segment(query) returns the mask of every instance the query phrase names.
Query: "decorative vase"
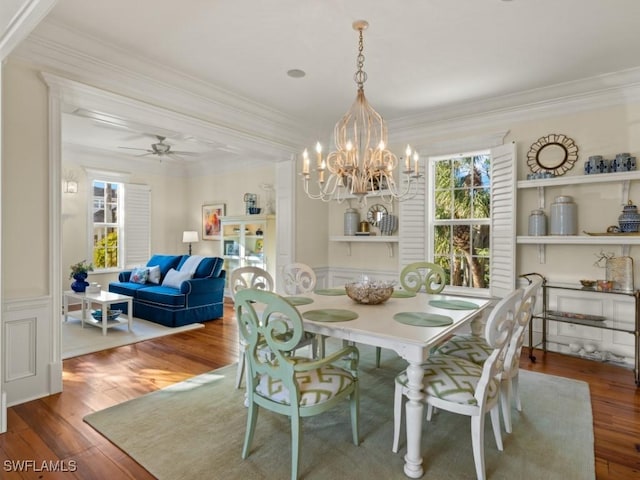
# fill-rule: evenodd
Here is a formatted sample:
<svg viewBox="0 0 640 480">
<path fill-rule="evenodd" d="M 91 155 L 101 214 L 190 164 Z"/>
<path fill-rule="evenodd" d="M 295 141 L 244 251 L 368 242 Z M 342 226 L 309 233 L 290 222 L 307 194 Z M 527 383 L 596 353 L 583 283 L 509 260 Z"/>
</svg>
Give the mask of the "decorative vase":
<svg viewBox="0 0 640 480">
<path fill-rule="evenodd" d="M 573 202 L 573 198 L 570 196 L 558 196 L 552 204 L 550 209 L 551 211 L 550 234 L 553 235 L 577 235 L 577 205 Z"/>
<path fill-rule="evenodd" d="M 358 230 L 358 226 L 360 222 L 360 216 L 358 211 L 354 208 L 348 208 L 344 214 L 344 236 L 350 236 L 355 235 Z"/>
<path fill-rule="evenodd" d="M 85 273 L 78 273 L 73 275 L 74 281 L 71 285 L 72 290 L 79 293 L 84 292 L 89 284 L 86 280 L 89 274 Z"/>
<path fill-rule="evenodd" d="M 640 212 L 639 214 L 636 204 L 635 206 L 630 200 L 627 205 L 623 207 L 623 210 L 618 219 L 621 232 L 638 232 L 640 227 Z"/>
<path fill-rule="evenodd" d="M 535 209 L 537 210 L 532 210 L 529 219 L 528 234 L 531 236 L 546 236 L 546 217 L 544 211 L 540 209 Z"/>
<path fill-rule="evenodd" d="M 396 215 L 388 214 L 384 214 L 379 222 L 380 231 L 382 235 L 392 235 L 396 231 L 398 224 L 398 219 Z"/>
<path fill-rule="evenodd" d="M 633 264 L 633 258 L 629 256 L 622 256 L 620 257 L 616 257 L 608 258 L 606 262 L 606 280 L 613 281 L 613 289 L 629 293 L 634 293 L 634 287 Z"/>
</svg>

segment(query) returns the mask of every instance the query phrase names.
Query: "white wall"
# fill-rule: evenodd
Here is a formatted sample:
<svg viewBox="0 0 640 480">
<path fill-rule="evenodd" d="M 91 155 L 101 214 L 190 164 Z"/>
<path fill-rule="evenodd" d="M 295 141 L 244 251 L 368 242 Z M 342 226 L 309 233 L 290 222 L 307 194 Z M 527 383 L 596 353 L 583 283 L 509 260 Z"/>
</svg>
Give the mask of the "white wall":
<svg viewBox="0 0 640 480">
<path fill-rule="evenodd" d="M 11 299 L 49 295 L 48 260 L 49 233 L 48 229 L 49 209 L 48 122 L 47 118 L 48 104 L 47 89 L 35 71 L 23 65 L 14 64 L 10 60 L 3 71 L 3 184 L 2 207 L 3 231 L 3 299 Z"/>
<path fill-rule="evenodd" d="M 48 99 L 46 87 L 33 69 L 8 62 L 3 69 L 2 102 L 2 237 L 2 331 L 2 379 L 8 405 L 47 395 L 61 389 L 61 362 L 57 360 L 56 343 L 51 340 L 54 327 L 52 322 L 51 279 L 49 268 L 49 188 Z"/>
</svg>

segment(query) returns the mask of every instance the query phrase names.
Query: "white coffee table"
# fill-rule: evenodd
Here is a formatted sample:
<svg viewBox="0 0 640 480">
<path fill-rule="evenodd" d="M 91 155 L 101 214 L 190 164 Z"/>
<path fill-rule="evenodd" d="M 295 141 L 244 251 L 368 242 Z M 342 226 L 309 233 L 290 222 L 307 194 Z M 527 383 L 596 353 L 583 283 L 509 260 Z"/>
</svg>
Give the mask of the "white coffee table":
<svg viewBox="0 0 640 480">
<path fill-rule="evenodd" d="M 107 329 L 124 323 L 128 323 L 128 330 L 132 331 L 133 318 L 132 309 L 132 297 L 105 291 L 101 291 L 96 293 L 76 292 L 72 290 L 64 291 L 64 320 L 67 321 L 69 317 L 69 299 L 80 300 L 82 309 L 80 318 L 83 329 L 85 322 L 102 328 L 103 335 L 107 335 Z M 126 318 L 122 318 L 122 315 L 113 320 L 108 320 L 107 315 L 108 310 L 111 305 L 126 302 L 128 307 Z M 92 304 L 99 304 L 102 312 L 102 317 L 101 321 L 95 320 L 92 315 L 87 316 L 87 310 L 91 309 Z"/>
</svg>

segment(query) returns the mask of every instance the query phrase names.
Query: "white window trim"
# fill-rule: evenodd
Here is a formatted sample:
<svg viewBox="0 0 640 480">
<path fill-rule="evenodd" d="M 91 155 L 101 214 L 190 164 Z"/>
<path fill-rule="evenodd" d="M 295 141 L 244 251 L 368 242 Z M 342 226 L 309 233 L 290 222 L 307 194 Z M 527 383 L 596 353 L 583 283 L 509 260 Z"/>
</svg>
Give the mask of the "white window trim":
<svg viewBox="0 0 640 480">
<path fill-rule="evenodd" d="M 427 261 L 433 262 L 434 241 L 431 229 L 434 223 L 434 209 L 430 207 L 435 203 L 435 191 L 429 188 L 429 194 L 426 209 L 426 216 L 427 220 L 425 226 L 427 233 L 426 237 L 427 241 L 426 254 Z M 491 149 L 483 149 L 469 152 L 431 156 L 427 159 L 428 163 L 427 169 L 430 180 L 431 179 L 435 176 L 435 164 L 437 161 L 454 158 L 460 158 L 478 155 L 491 155 Z M 472 294 L 479 297 L 490 297 L 491 286 L 482 289 L 478 288 L 446 285 L 445 291 L 452 294 L 467 295 Z M 463 219 L 441 220 L 437 224 L 453 224 L 458 225 L 462 224 L 477 225 L 491 225 L 491 218 L 486 219 Z M 432 182 L 429 180 L 427 183 L 428 187 Z"/>
<path fill-rule="evenodd" d="M 96 181 L 108 183 L 116 183 L 122 186 L 122 182 L 112 178 L 108 180 L 99 175 L 89 179 L 89 192 L 87 200 L 88 205 L 87 212 L 87 252 L 88 259 L 93 260 L 93 247 L 95 224 L 93 214 L 93 208 L 94 194 L 93 196 L 94 182 Z M 118 220 L 119 242 L 121 242 L 121 237 L 124 232 L 124 223 L 122 218 L 122 214 L 124 202 L 121 191 L 119 191 L 118 200 Z M 123 246 L 119 246 L 118 257 L 119 266 L 115 267 L 103 268 L 98 268 L 94 266 L 96 273 L 111 273 L 121 271 L 122 257 L 124 253 Z"/>
<path fill-rule="evenodd" d="M 109 273 L 118 272 L 133 266 L 146 263 L 150 255 L 151 241 L 151 188 L 147 185 L 130 183 L 131 174 L 124 172 L 120 172 L 104 170 L 86 169 L 88 184 L 92 186 L 95 180 L 123 184 L 123 193 L 119 200 L 122 204 L 120 214 L 123 222 L 121 228 L 122 236 L 119 255 L 119 266 L 100 270 L 100 273 Z M 87 235 L 87 250 L 89 258 L 93 258 L 93 212 L 92 203 L 93 199 L 92 190 L 89 196 L 88 220 L 89 231 Z M 147 228 L 140 229 L 141 224 Z M 131 202 L 135 202 L 133 208 Z"/>
</svg>

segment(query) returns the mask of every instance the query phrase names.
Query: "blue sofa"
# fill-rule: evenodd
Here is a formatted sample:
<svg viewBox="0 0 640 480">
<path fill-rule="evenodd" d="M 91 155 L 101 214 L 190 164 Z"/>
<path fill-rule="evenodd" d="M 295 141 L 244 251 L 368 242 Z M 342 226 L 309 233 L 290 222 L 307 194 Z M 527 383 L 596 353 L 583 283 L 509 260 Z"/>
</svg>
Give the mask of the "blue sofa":
<svg viewBox="0 0 640 480">
<path fill-rule="evenodd" d="M 133 297 L 133 316 L 170 327 L 176 327 L 223 317 L 224 292 L 226 272 L 222 268 L 224 259 L 217 257 L 200 257 L 199 264 L 194 257 L 189 263 L 190 255 L 153 255 L 145 266 L 119 273 L 119 281 L 109 283 L 109 291 Z M 114 307 L 128 313 L 126 303 Z M 195 271 L 186 271 L 185 265 L 192 267 L 197 263 Z"/>
</svg>

